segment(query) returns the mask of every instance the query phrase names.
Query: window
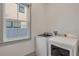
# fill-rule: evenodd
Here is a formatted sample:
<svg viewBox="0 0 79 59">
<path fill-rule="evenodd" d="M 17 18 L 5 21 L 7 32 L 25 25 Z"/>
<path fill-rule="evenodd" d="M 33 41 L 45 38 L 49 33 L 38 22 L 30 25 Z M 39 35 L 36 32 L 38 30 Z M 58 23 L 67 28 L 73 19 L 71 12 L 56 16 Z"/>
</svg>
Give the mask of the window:
<svg viewBox="0 0 79 59">
<path fill-rule="evenodd" d="M 21 28 L 26 28 L 28 26 L 27 22 L 21 22 Z"/>
<path fill-rule="evenodd" d="M 22 13 L 26 12 L 25 11 L 25 5 L 21 4 L 18 4 L 18 11 Z"/>
<path fill-rule="evenodd" d="M 21 19 L 17 17 L 17 19 L 12 19 L 14 18 L 8 19 L 6 19 L 6 35 L 7 41 L 12 41 L 16 40 L 29 39 L 30 37 L 30 17 L 29 19 L 27 14 L 31 12 L 29 10 L 31 9 L 27 7 L 29 6 L 25 6 L 24 4 L 18 4 L 18 6 L 17 5 L 16 3 L 17 8 L 18 8 L 19 5 L 19 9 L 17 9 L 17 11 L 18 12 L 17 15 L 18 17 L 18 14 L 24 17 L 28 17 L 27 18 L 23 20 L 21 17 Z M 25 13 L 25 12 L 29 12 L 26 14 Z M 27 16 L 24 16 L 22 15 L 26 15 Z M 20 14 L 18 13 L 21 12 Z M 29 14 L 29 16 L 30 16 L 30 15 Z M 20 20 L 19 21 L 19 19 L 20 19 Z"/>
<path fill-rule="evenodd" d="M 7 22 L 6 27 L 8 28 L 12 28 L 12 21 L 7 21 L 6 24 Z"/>
<path fill-rule="evenodd" d="M 20 22 L 21 21 L 13 21 L 13 28 L 20 28 L 21 27 Z"/>
</svg>

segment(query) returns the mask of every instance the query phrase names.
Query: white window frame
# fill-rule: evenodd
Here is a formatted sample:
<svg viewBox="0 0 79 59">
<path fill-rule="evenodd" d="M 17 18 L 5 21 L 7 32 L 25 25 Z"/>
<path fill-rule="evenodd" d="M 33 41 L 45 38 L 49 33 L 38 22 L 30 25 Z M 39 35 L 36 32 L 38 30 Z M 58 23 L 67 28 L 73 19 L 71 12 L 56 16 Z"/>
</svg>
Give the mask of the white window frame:
<svg viewBox="0 0 79 59">
<path fill-rule="evenodd" d="M 8 28 L 6 27 L 6 21 L 9 21 L 9 19 L 4 18 L 4 27 L 3 26 L 4 30 L 3 30 L 3 34 L 4 36 L 3 36 L 3 40 L 4 42 L 16 41 L 16 40 L 23 40 L 26 39 L 26 40 L 31 39 L 31 6 L 29 7 L 27 6 L 28 7 L 28 13 L 30 13 L 29 15 L 26 16 L 28 17 L 28 21 L 27 22 L 28 23 L 28 30 L 30 30 L 28 31 L 28 36 L 27 37 L 16 37 L 16 38 L 13 38 L 13 37 L 12 38 L 8 38 L 6 37 L 6 28 Z M 4 4 L 5 5 L 5 4 Z M 29 5 L 30 5 L 30 4 Z M 5 7 L 5 6 L 4 6 Z M 17 20 L 18 21 L 18 20 Z M 24 21 L 25 22 L 25 21 Z"/>
</svg>

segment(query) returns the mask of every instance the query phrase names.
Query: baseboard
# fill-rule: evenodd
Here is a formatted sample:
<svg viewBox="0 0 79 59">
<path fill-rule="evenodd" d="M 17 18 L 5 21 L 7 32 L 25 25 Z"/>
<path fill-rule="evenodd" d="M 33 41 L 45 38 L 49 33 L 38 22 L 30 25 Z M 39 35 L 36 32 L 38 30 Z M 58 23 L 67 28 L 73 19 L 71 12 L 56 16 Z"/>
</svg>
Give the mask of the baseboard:
<svg viewBox="0 0 79 59">
<path fill-rule="evenodd" d="M 36 52 L 32 52 L 26 55 L 23 56 L 36 56 L 35 53 Z"/>
</svg>

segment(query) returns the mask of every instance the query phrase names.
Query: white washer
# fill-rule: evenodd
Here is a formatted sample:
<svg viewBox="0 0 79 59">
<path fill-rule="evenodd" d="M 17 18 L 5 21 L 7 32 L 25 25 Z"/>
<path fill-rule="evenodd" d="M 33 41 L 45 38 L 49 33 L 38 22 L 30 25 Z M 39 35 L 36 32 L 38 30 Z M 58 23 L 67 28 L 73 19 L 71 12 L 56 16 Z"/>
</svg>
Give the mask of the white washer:
<svg viewBox="0 0 79 59">
<path fill-rule="evenodd" d="M 48 39 L 50 40 L 48 41 L 49 43 L 48 52 L 49 50 L 49 56 L 51 56 L 51 45 L 52 45 L 65 49 L 70 51 L 70 55 L 68 56 L 77 56 L 78 54 L 78 39 L 68 38 L 70 37 L 64 37 L 56 36 Z"/>
<path fill-rule="evenodd" d="M 36 36 L 36 41 L 35 39 L 36 43 L 35 46 L 36 44 L 36 55 L 39 56 L 47 56 L 48 54 L 48 41 L 50 37 L 51 36 L 46 37 L 42 36 Z"/>
</svg>

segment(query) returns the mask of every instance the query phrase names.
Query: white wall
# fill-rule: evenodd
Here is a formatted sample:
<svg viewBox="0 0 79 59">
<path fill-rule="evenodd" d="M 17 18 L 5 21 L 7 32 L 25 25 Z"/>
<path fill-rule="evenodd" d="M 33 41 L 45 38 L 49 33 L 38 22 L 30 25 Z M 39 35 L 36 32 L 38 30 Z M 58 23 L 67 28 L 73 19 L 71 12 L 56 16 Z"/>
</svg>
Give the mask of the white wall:
<svg viewBox="0 0 79 59">
<path fill-rule="evenodd" d="M 47 5 L 46 9 L 47 7 L 46 11 L 47 9 L 46 20 L 48 23 L 47 22 L 48 26 L 47 24 L 48 29 L 47 27 L 48 31 L 49 31 L 53 32 L 51 31 L 56 30 L 57 30 L 62 33 L 68 32 L 73 33 L 79 36 L 79 25 L 78 27 L 79 23 L 79 4 L 66 4 L 68 3 L 64 4 L 65 3 L 61 4 L 62 3 L 58 4 L 47 4 Z"/>
<path fill-rule="evenodd" d="M 32 10 L 32 20 L 33 18 L 32 23 L 32 32 L 33 30 L 32 34 L 36 35 L 44 32 L 47 31 L 46 21 L 45 16 L 45 8 L 44 4 L 42 4 L 36 3 L 38 4 L 33 4 L 32 7 L 33 7 Z"/>
<path fill-rule="evenodd" d="M 31 27 L 32 31 L 32 39 L 30 40 L 20 42 L 16 43 L 8 43 L 7 45 L 5 44 L 0 44 L 0 56 L 3 55 L 3 56 L 6 55 L 4 56 L 9 55 L 10 57 L 10 55 L 14 56 L 15 54 L 15 56 L 19 55 L 17 56 L 24 55 L 34 52 L 34 36 L 37 35 L 37 34 L 42 32 L 46 30 L 45 29 L 44 26 L 45 26 L 44 22 L 44 11 L 43 4 L 32 4 L 32 11 L 31 9 L 32 13 L 31 24 L 32 29 Z M 44 24 L 44 25 L 43 25 L 43 24 Z"/>
<path fill-rule="evenodd" d="M 31 26 L 32 32 L 32 37 L 36 37 L 35 36 L 40 34 L 46 31 L 47 31 L 46 21 L 45 23 L 46 19 L 45 21 L 45 8 L 44 4 L 40 4 L 36 3 L 38 4 L 33 4 L 32 7 L 33 7 L 32 10 L 32 19 L 31 23 L 32 27 Z M 34 51 L 35 49 L 35 39 L 34 41 Z"/>
</svg>

